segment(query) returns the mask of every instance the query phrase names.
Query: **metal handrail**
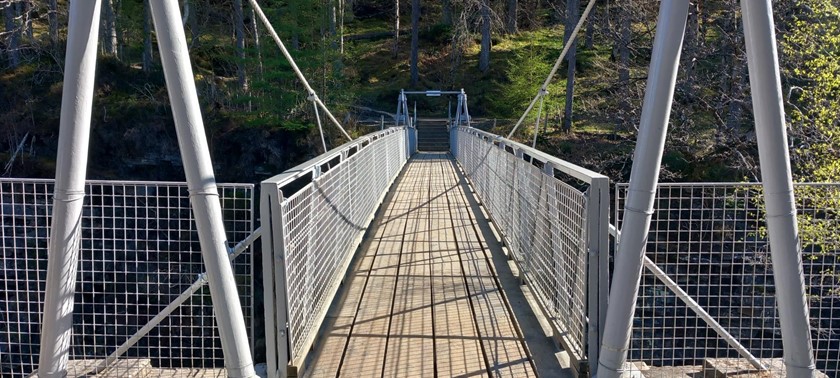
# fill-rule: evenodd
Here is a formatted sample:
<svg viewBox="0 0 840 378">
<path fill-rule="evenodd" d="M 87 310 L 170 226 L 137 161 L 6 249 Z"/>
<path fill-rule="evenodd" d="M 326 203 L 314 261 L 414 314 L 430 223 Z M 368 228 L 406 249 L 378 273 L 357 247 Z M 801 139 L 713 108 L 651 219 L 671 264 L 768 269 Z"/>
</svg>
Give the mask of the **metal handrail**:
<svg viewBox="0 0 840 378">
<path fill-rule="evenodd" d="M 590 183 L 595 179 L 609 179 L 604 175 L 573 164 L 531 147 L 494 134 L 474 128 L 464 127 L 458 127 L 458 131 L 469 133 L 511 147 L 522 152 L 543 163 L 550 163 L 554 169 L 558 170 L 583 182 Z"/>
<path fill-rule="evenodd" d="M 282 188 L 284 186 L 308 174 L 313 173 L 313 178 L 318 176 L 319 167 L 340 156 L 342 162 L 347 158 L 347 154 L 352 148 L 357 147 L 357 152 L 366 147 L 373 141 L 384 136 L 405 130 L 405 126 L 399 127 L 392 127 L 382 130 L 376 131 L 343 144 L 328 151 L 327 152 L 289 169 L 282 173 L 269 178 L 263 181 L 272 183 Z"/>
</svg>

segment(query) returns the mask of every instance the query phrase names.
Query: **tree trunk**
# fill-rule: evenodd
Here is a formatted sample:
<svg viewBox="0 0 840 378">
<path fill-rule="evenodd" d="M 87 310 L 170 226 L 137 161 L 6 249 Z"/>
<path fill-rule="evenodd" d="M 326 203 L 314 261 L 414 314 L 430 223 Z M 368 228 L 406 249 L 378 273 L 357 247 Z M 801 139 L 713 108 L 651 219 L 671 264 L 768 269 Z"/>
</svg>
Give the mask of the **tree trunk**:
<svg viewBox="0 0 840 378">
<path fill-rule="evenodd" d="M 58 46 L 58 11 L 57 0 L 50 0 L 48 9 L 49 15 L 48 19 L 49 21 L 49 35 L 51 44 L 54 49 Z"/>
<path fill-rule="evenodd" d="M 144 73 L 150 73 L 153 60 L 153 51 L 151 29 L 152 30 L 150 8 L 149 0 L 144 0 L 143 32 L 144 38 L 144 45 L 142 59 Z"/>
<path fill-rule="evenodd" d="M 339 43 L 339 51 L 341 56 L 343 56 L 344 50 L 344 24 L 345 18 L 346 4 L 344 0 L 338 0 L 339 6 L 338 23 L 339 21 L 339 33 L 338 37 Z"/>
<path fill-rule="evenodd" d="M 738 130 L 741 124 L 743 109 L 743 105 L 745 81 L 746 74 L 743 56 L 736 50 L 733 60 L 729 106 L 726 124 L 726 128 L 732 131 Z"/>
<path fill-rule="evenodd" d="M 118 49 L 118 44 L 116 26 L 116 17 L 112 0 L 106 0 L 102 2 L 103 13 L 102 11 L 103 23 L 103 48 L 105 55 L 116 57 Z"/>
<path fill-rule="evenodd" d="M 4 10 L 5 31 L 9 34 L 8 41 L 8 47 L 7 52 L 9 59 L 9 64 L 11 68 L 15 68 L 19 66 L 20 62 L 19 45 L 20 31 L 15 22 L 16 14 L 16 8 L 13 3 L 7 3 L 7 4 Z"/>
<path fill-rule="evenodd" d="M 334 43 L 334 38 L 337 34 L 337 0 L 329 0 L 327 10 L 328 14 L 329 28 L 329 34 L 333 42 L 333 48 L 336 47 Z"/>
<path fill-rule="evenodd" d="M 442 23 L 445 25 L 452 25 L 452 7 L 451 0 L 443 0 L 442 9 Z"/>
<path fill-rule="evenodd" d="M 746 71 L 743 32 L 738 21 L 736 14 L 738 7 L 736 0 L 729 3 L 728 21 L 727 25 L 730 29 L 725 32 L 731 36 L 729 46 L 726 54 L 730 59 L 732 69 L 731 74 L 725 86 L 728 90 L 722 93 L 728 94 L 729 100 L 726 123 L 726 128 L 731 131 L 737 130 L 741 123 L 743 111 L 743 104 L 747 73 Z"/>
<path fill-rule="evenodd" d="M 723 17 L 722 34 L 724 38 L 720 52 L 721 60 L 720 67 L 732 67 L 738 64 L 738 55 L 740 47 L 740 29 L 736 13 L 739 7 L 737 0 L 726 0 L 726 13 Z M 720 77 L 720 91 L 724 96 L 720 96 L 715 107 L 719 114 L 725 114 L 725 109 L 728 101 L 734 101 L 731 97 L 726 96 L 735 93 L 733 86 L 736 81 L 736 77 L 731 74 L 723 73 Z M 736 72 L 733 69 L 732 73 Z"/>
<path fill-rule="evenodd" d="M 491 32 L 491 11 L 489 1 L 491 0 L 482 0 L 481 7 L 481 46 L 479 58 L 479 70 L 482 72 L 486 72 L 490 67 Z"/>
<path fill-rule="evenodd" d="M 589 19 L 585 22 L 587 22 L 587 26 L 585 34 L 585 50 L 591 50 L 594 45 L 594 39 L 595 29 L 597 24 L 596 19 L 597 19 L 596 15 L 597 7 L 593 7 L 590 14 Z"/>
<path fill-rule="evenodd" d="M 245 50 L 244 27 L 244 20 L 242 4 L 242 0 L 234 0 L 233 4 L 234 8 L 234 26 L 235 38 L 237 74 L 237 82 L 239 89 L 243 92 L 247 91 L 248 84 L 245 69 Z"/>
<path fill-rule="evenodd" d="M 689 101 L 693 96 L 693 89 L 695 78 L 695 74 L 696 62 L 700 45 L 701 36 L 699 32 L 699 8 L 696 0 L 690 3 L 690 12 L 687 21 L 684 48 L 684 62 L 680 64 L 684 71 L 682 89 L 683 94 Z"/>
<path fill-rule="evenodd" d="M 26 34 L 30 42 L 34 42 L 34 31 L 32 25 L 32 14 L 31 14 L 33 7 L 32 0 L 23 0 L 18 3 L 19 11 L 18 13 L 22 15 L 23 19 L 23 33 Z"/>
<path fill-rule="evenodd" d="M 626 2 L 618 6 L 619 18 L 620 37 L 618 41 L 618 60 L 619 98 L 619 104 L 620 116 L 618 117 L 620 128 L 629 129 L 633 120 L 629 117 L 631 112 L 629 99 L 630 97 L 630 76 L 629 72 L 630 58 L 629 46 L 632 38 L 631 31 L 632 15 L 629 3 Z"/>
<path fill-rule="evenodd" d="M 400 4 L 399 0 L 395 0 L 395 8 L 394 31 L 393 54 L 393 56 L 396 58 L 398 54 L 399 33 L 400 15 Z"/>
<path fill-rule="evenodd" d="M 567 54 L 568 69 L 567 74 L 566 97 L 563 127 L 563 131 L 570 131 L 573 123 L 573 114 L 572 109 L 574 93 L 574 84 L 576 64 L 576 40 L 572 40 L 571 45 Z M 578 20 L 579 0 L 567 0 L 567 15 L 564 40 L 568 42 Z"/>
<path fill-rule="evenodd" d="M 517 18 L 518 4 L 518 0 L 507 0 L 506 28 L 507 34 L 514 34 L 518 33 Z"/>
<path fill-rule="evenodd" d="M 198 14 L 200 9 L 197 6 L 191 13 L 189 19 L 188 17 L 188 22 L 190 27 L 190 31 L 191 37 L 190 48 L 198 46 L 200 39 L 200 35 L 198 21 Z"/>
<path fill-rule="evenodd" d="M 410 64 L 411 85 L 414 86 L 418 83 L 419 79 L 418 65 L 419 53 L 419 34 L 420 4 L 420 0 L 412 0 L 412 9 L 411 14 L 412 28 L 411 41 Z"/>
<path fill-rule="evenodd" d="M 263 59 L 262 61 L 261 50 L 260 35 L 257 21 L 257 17 L 254 8 L 250 7 L 251 26 L 253 30 L 254 40 L 254 46 L 257 54 L 258 62 L 258 71 L 261 79 L 263 79 L 264 74 Z"/>
</svg>

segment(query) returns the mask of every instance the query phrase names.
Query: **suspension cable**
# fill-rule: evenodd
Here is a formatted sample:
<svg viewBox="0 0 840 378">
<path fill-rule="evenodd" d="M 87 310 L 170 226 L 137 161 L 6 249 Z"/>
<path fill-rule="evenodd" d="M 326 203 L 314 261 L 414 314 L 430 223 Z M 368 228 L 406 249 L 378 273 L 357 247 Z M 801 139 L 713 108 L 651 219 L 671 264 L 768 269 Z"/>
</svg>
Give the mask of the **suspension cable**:
<svg viewBox="0 0 840 378">
<path fill-rule="evenodd" d="M 542 112 L 544 104 L 544 97 L 540 97 L 540 105 L 538 109 L 535 125 L 533 141 L 532 146 L 532 148 L 536 149 L 537 138 L 538 136 L 541 117 Z M 546 118 L 548 118 L 548 115 L 546 115 Z"/>
<path fill-rule="evenodd" d="M 537 101 L 548 93 L 547 88 L 553 78 L 558 70 L 563 60 L 570 49 L 585 21 L 589 15 L 597 0 L 590 0 L 585 10 L 572 33 L 566 43 L 558 59 L 557 59 L 548 76 L 545 80 L 537 94 L 530 103 L 524 113 L 516 123 L 512 131 L 508 134 L 507 139 L 510 139 L 514 134 L 527 116 L 534 107 Z"/>
<path fill-rule="evenodd" d="M 311 101 L 322 109 L 326 115 L 339 129 L 343 133 L 345 137 L 352 141 L 353 139 L 345 130 L 317 95 L 313 88 L 309 84 L 305 77 L 297 65 L 275 30 L 261 8 L 255 0 L 249 0 L 250 4 L 257 14 L 269 32 L 284 56 L 290 64 L 293 70 L 304 86 L 307 91 L 309 101 Z"/>
</svg>

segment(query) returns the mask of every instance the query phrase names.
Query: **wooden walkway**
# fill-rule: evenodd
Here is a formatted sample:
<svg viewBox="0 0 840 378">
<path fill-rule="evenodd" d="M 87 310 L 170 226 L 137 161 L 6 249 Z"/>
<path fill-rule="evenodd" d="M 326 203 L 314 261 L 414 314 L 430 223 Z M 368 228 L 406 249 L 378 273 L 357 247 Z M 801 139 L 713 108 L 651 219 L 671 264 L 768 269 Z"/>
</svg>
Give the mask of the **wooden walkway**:
<svg viewBox="0 0 840 378">
<path fill-rule="evenodd" d="M 508 300 L 501 288 L 496 266 L 468 202 L 469 191 L 449 154 L 419 153 L 410 161 L 392 189 L 392 198 L 384 204 L 347 280 L 343 291 L 328 317 L 327 325 L 303 374 L 312 377 L 394 377 L 398 376 L 435 377 L 475 376 L 516 377 L 536 376 L 535 367 Z"/>
</svg>

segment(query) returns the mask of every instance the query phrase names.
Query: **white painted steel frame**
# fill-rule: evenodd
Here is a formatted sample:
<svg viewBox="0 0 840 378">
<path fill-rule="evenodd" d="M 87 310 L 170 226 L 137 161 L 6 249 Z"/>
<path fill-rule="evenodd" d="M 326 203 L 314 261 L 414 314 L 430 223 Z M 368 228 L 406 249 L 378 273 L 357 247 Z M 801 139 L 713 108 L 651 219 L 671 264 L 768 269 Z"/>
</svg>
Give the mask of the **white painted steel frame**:
<svg viewBox="0 0 840 378">
<path fill-rule="evenodd" d="M 809 327 L 808 301 L 805 292 L 802 261 L 790 162 L 778 56 L 776 44 L 773 8 L 770 0 L 741 0 L 747 60 L 762 180 L 766 197 L 767 219 L 775 278 L 778 283 L 776 294 L 778 302 L 784 347 L 784 360 L 787 375 L 795 378 L 815 376 L 815 367 Z"/>
<path fill-rule="evenodd" d="M 767 219 L 774 267 L 773 274 L 780 285 L 776 295 L 779 307 L 784 347 L 784 362 L 788 376 L 810 377 L 815 374 L 814 357 L 810 341 L 808 307 L 805 292 L 801 251 L 798 244 L 798 234 L 779 68 L 771 0 L 741 0 L 751 89 L 763 183 L 767 199 Z M 654 197 L 664 146 L 688 12 L 689 0 L 675 0 L 661 3 L 636 148 L 623 221 L 622 238 L 616 254 L 615 264 L 622 268 L 615 271 L 610 298 L 607 326 L 600 356 L 598 375 L 602 377 L 619 377 L 624 371 L 642 269 L 646 239 L 654 206 Z"/>
<path fill-rule="evenodd" d="M 51 227 L 46 285 L 39 360 L 39 375 L 46 378 L 65 376 L 70 348 L 79 246 L 84 189 L 88 154 L 100 11 L 102 2 L 97 1 L 75 1 L 70 4 L 67 47 L 65 66 L 65 76 L 63 89 L 54 195 L 54 210 Z"/>
<path fill-rule="evenodd" d="M 182 160 L 190 192 L 190 198 L 198 230 L 202 253 L 224 355 L 227 375 L 234 378 L 250 378 L 256 376 L 242 310 L 231 266 L 228 259 L 228 248 L 217 187 L 199 103 L 184 30 L 181 21 L 179 3 L 167 0 L 151 0 L 149 4 L 151 16 L 155 26 L 158 45 Z"/>
<path fill-rule="evenodd" d="M 642 269 L 646 238 L 654 205 L 654 192 L 658 179 L 669 119 L 689 6 L 689 0 L 661 1 L 639 130 L 631 172 L 630 186 L 622 224 L 622 237 L 615 256 L 615 266 L 619 268 L 614 271 L 605 331 L 598 362 L 597 375 L 602 378 L 617 378 L 623 374 L 631 335 L 633 317 Z"/>
<path fill-rule="evenodd" d="M 393 181 L 409 158 L 416 150 L 416 129 L 404 127 L 395 127 L 366 135 L 262 182 L 261 213 L 263 236 L 263 261 L 268 372 L 271 377 L 284 377 L 304 368 L 305 358 L 315 339 L 331 302 L 336 294 L 366 230 Z"/>
<path fill-rule="evenodd" d="M 499 230 L 510 252 L 539 301 L 543 311 L 548 313 L 556 332 L 566 335 L 560 339 L 575 361 L 575 369 L 582 373 L 592 370 L 596 364 L 607 300 L 609 252 L 609 179 L 605 176 L 569 163 L 529 147 L 477 129 L 462 127 L 452 129 L 450 136 L 451 148 L 466 176 Z M 569 176 L 563 180 L 556 178 L 557 174 Z M 584 191 L 577 186 L 586 186 Z"/>
</svg>

